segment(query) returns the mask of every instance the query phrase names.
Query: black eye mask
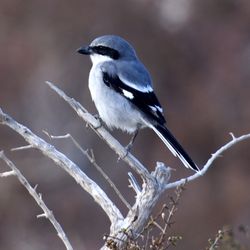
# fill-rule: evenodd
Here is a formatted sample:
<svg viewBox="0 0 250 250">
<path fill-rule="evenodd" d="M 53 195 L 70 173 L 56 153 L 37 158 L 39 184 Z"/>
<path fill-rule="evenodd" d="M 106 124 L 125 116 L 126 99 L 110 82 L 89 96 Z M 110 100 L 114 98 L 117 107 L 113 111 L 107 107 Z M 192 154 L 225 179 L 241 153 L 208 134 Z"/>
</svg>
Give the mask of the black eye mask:
<svg viewBox="0 0 250 250">
<path fill-rule="evenodd" d="M 119 59 L 120 55 L 118 51 L 114 49 L 108 47 L 102 46 L 95 46 L 91 48 L 93 52 L 98 54 L 107 56 L 115 60 Z"/>
</svg>

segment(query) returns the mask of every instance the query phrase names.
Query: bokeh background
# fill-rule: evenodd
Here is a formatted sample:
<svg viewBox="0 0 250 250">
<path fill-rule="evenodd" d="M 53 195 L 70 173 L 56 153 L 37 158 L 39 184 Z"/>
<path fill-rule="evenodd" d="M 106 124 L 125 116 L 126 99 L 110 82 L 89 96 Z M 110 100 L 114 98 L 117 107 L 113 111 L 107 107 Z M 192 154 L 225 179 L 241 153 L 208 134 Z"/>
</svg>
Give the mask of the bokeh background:
<svg viewBox="0 0 250 250">
<path fill-rule="evenodd" d="M 107 1 L 89 0 L 68 1 L 62 0 L 42 1 L 0 0 L 0 107 L 6 112 L 44 138 L 49 141 L 48 137 L 41 131 L 45 130 L 54 135 L 70 133 L 80 142 L 83 148 L 93 149 L 98 163 L 110 176 L 131 204 L 135 194 L 128 187 L 127 173 L 129 169 L 123 162 L 117 162 L 117 157 L 74 113 L 65 102 L 49 89 L 43 81 L 53 81 L 68 94 L 78 100 L 92 113 L 97 113 L 90 98 L 87 84 L 88 74 L 91 64 L 89 59 L 75 52 L 78 47 L 88 43 L 97 36 L 107 34 L 117 34 L 128 40 L 136 49 L 139 56 L 151 73 L 155 89 L 167 116 L 168 126 L 199 166 L 203 165 L 214 151 L 230 140 L 229 132 L 233 132 L 236 136 L 250 132 L 250 0 L 160 0 L 156 1 L 148 0 Z M 175 249 L 206 249 L 208 238 L 212 237 L 224 225 L 230 225 L 236 229 L 241 224 L 250 225 L 250 155 L 249 150 L 250 142 L 245 141 L 233 147 L 215 162 L 207 174 L 187 186 L 178 208 L 170 234 L 182 235 L 183 239 Z M 109 221 L 100 207 L 96 205 L 92 198 L 77 185 L 74 180 L 49 160 L 34 150 L 10 152 L 11 148 L 26 144 L 17 134 L 4 126 L 0 126 L 0 147 L 16 164 L 33 185 L 38 184 L 38 190 L 65 230 L 75 249 L 98 249 L 103 245 L 102 235 L 109 232 Z M 45 219 L 35 218 L 41 211 L 27 192 L 14 177 L 0 179 L 0 249 L 11 250 L 29 250 L 64 249 L 51 224 Z M 138 137 L 132 152 L 152 171 L 156 161 L 163 161 L 177 170 L 173 172 L 172 181 L 189 175 L 193 172 L 184 169 L 179 161 L 171 155 L 160 140 L 149 130 L 143 130 Z M 72 159 L 106 191 L 125 212 L 126 210 L 100 175 L 88 161 L 72 144 L 69 140 L 56 140 L 50 142 Z M 129 140 L 129 136 L 113 130 L 114 135 L 125 145 Z M 237 238 L 249 247 L 249 239 L 242 237 L 240 233 Z M 7 167 L 1 161 L 0 172 L 6 171 Z M 163 199 L 167 200 L 170 191 Z"/>
</svg>

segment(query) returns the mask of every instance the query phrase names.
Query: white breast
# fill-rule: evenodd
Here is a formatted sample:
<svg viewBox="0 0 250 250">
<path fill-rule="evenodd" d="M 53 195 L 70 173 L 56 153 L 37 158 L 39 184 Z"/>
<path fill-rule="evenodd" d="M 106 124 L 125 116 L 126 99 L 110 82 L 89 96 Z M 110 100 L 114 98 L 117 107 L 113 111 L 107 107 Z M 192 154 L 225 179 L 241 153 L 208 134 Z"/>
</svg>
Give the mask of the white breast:
<svg viewBox="0 0 250 250">
<path fill-rule="evenodd" d="M 102 120 L 106 123 L 108 127 L 113 128 L 117 128 L 127 132 L 132 133 L 140 126 L 143 124 L 143 120 L 139 111 L 126 99 L 118 93 L 106 86 L 103 81 L 103 77 L 101 69 L 99 64 L 93 66 L 89 75 L 89 87 L 92 99 L 94 102 L 100 116 Z"/>
</svg>

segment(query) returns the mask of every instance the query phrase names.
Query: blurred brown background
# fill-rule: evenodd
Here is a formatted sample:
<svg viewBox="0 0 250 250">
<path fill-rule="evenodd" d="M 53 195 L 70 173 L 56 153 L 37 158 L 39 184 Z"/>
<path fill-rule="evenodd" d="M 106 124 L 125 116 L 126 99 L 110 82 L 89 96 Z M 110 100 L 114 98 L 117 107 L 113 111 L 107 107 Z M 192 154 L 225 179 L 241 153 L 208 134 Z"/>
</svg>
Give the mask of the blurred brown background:
<svg viewBox="0 0 250 250">
<path fill-rule="evenodd" d="M 53 81 L 69 95 L 80 101 L 90 112 L 96 112 L 90 98 L 87 85 L 88 73 L 91 65 L 89 59 L 77 54 L 74 50 L 102 34 L 117 34 L 130 41 L 136 49 L 139 56 L 151 73 L 155 89 L 167 116 L 168 126 L 183 145 L 198 165 L 202 166 L 216 149 L 230 140 L 229 132 L 233 132 L 236 136 L 250 132 L 250 0 L 234 0 L 166 0 L 154 1 L 150 0 L 124 1 L 111 0 L 107 1 L 90 0 L 78 1 L 41 1 L 1 0 L 0 7 L 0 107 L 6 112 L 44 138 L 49 141 L 41 130 L 46 130 L 53 135 L 72 134 L 84 148 L 93 148 L 97 161 L 117 184 L 129 201 L 133 202 L 134 194 L 128 187 L 127 172 L 129 168 L 122 162 L 117 163 L 117 157 L 91 130 L 87 128 L 67 105 L 44 84 L 45 80 Z M 231 225 L 235 228 L 242 224 L 250 225 L 250 170 L 249 166 L 250 158 L 249 148 L 250 141 L 236 145 L 215 162 L 207 174 L 196 181 L 188 185 L 180 204 L 171 233 L 182 235 L 183 239 L 175 249 L 205 249 L 208 238 L 213 236 L 224 225 Z M 38 184 L 38 190 L 65 230 L 75 249 L 97 249 L 103 244 L 102 235 L 109 232 L 109 223 L 104 213 L 84 191 L 69 176 L 38 152 L 33 150 L 14 152 L 8 151 L 13 147 L 25 145 L 24 141 L 10 129 L 0 125 L 0 148 L 12 159 L 33 185 Z M 35 218 L 41 211 L 32 199 L 14 177 L 0 179 L 0 249 L 11 250 L 29 250 L 64 249 L 51 224 L 45 219 Z M 133 149 L 136 156 L 152 171 L 157 160 L 163 161 L 177 170 L 173 174 L 172 180 L 192 174 L 192 172 L 184 169 L 178 159 L 174 158 L 151 130 L 145 130 L 140 133 Z M 115 197 L 113 192 L 98 173 L 68 140 L 51 141 L 58 148 L 77 163 L 88 174 L 98 182 L 111 197 Z M 129 140 L 129 136 L 114 130 L 113 134 L 125 145 Z M 0 162 L 0 172 L 8 169 Z"/>
</svg>

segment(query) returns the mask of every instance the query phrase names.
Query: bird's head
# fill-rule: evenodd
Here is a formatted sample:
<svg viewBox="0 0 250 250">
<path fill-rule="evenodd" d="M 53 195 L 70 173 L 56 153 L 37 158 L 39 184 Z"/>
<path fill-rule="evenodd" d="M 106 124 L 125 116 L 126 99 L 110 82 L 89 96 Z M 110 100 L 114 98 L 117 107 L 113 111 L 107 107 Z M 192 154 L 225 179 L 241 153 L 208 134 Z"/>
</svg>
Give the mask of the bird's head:
<svg viewBox="0 0 250 250">
<path fill-rule="evenodd" d="M 90 44 L 91 45 L 80 47 L 77 51 L 78 53 L 86 55 L 90 55 L 93 64 L 99 63 L 103 61 L 118 60 L 122 59 L 123 60 L 129 60 L 134 59 L 136 58 L 136 54 L 134 49 L 133 48 L 127 41 L 120 37 L 115 35 L 104 35 L 93 40 Z"/>
</svg>

